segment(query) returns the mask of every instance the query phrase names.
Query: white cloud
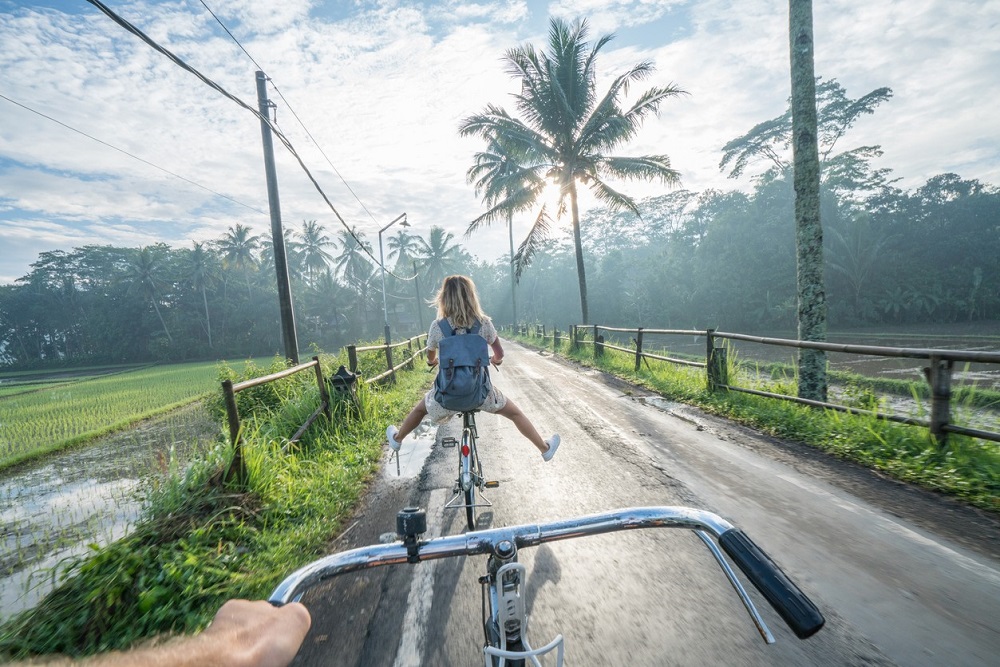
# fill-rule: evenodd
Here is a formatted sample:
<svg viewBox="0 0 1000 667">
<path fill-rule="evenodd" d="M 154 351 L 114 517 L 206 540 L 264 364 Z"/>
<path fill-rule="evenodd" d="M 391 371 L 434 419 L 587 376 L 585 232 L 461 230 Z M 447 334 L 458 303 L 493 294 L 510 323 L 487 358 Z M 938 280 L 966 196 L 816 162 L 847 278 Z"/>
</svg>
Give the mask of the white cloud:
<svg viewBox="0 0 1000 667">
<path fill-rule="evenodd" d="M 747 187 L 748 181 L 727 181 L 718 169 L 722 144 L 785 110 L 788 93 L 787 5 L 769 0 L 502 0 L 353 2 L 217 0 L 209 5 L 269 75 L 285 100 L 270 88 L 280 124 L 345 219 L 373 237 L 378 228 L 405 210 L 418 234 L 439 223 L 461 238 L 466 224 L 482 210 L 464 176 L 478 141 L 457 137 L 459 120 L 493 102 L 509 107 L 516 85 L 502 70 L 502 53 L 528 39 L 543 46 L 546 14 L 590 17 L 593 36 L 617 32 L 598 63 L 603 82 L 640 60 L 652 60 L 658 69 L 649 85 L 677 84 L 691 94 L 667 101 L 624 153 L 667 153 L 690 189 Z M 6 120 L 0 127 L 0 284 L 24 274 L 39 252 L 95 242 L 147 243 L 157 239 L 179 246 L 217 236 L 238 221 L 266 234 L 269 229 L 259 124 L 252 114 L 216 93 L 82 2 L 75 15 L 21 4 L 0 15 L 0 93 L 259 211 L 224 200 L 0 99 Z M 995 73 L 1000 69 L 1000 4 L 989 2 L 833 0 L 815 5 L 817 74 L 839 80 L 854 98 L 884 84 L 895 96 L 845 137 L 845 147 L 877 143 L 886 150 L 882 161 L 910 188 L 945 170 L 1000 184 L 1000 117 Z M 255 66 L 196 0 L 169 2 L 138 0 L 118 6 L 125 16 L 214 81 L 255 108 Z M 336 232 L 339 224 L 286 150 L 275 142 L 283 218 L 289 227 L 314 218 Z M 491 258 L 507 250 L 506 231 L 499 226 L 469 243 L 472 252 Z M 640 197 L 662 191 L 662 186 L 629 184 L 625 190 Z M 364 209 L 317 148 L 314 140 L 364 204 Z M 302 119 L 313 139 L 300 127 L 292 112 Z"/>
</svg>

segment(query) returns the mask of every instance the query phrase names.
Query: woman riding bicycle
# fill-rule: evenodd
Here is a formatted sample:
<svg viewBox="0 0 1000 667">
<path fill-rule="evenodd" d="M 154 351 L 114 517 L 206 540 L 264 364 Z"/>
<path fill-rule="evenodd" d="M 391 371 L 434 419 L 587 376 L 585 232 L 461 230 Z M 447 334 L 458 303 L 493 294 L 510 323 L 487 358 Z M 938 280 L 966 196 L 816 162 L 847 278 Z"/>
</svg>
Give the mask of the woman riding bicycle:
<svg viewBox="0 0 1000 667">
<path fill-rule="evenodd" d="M 430 326 L 427 344 L 428 364 L 436 365 L 439 345 L 444 336 L 440 323 L 444 318 L 457 335 L 467 335 L 478 321 L 480 327 L 477 334 L 485 338 L 492 351 L 490 363 L 498 367 L 502 361 L 504 353 L 494 325 L 482 310 L 474 283 L 467 276 L 453 275 L 445 279 L 435 298 L 439 317 Z M 512 421 L 520 433 L 528 439 L 539 451 L 546 462 L 552 459 L 560 443 L 560 436 L 555 434 L 547 440 L 542 438 L 528 418 L 515 403 L 503 395 L 494 384 L 490 390 L 485 400 L 477 409 L 506 417 Z M 442 423 L 459 413 L 445 408 L 436 400 L 432 389 L 416 403 L 398 429 L 395 425 L 389 425 L 386 433 L 389 445 L 393 450 L 398 451 L 401 443 L 420 423 L 426 415 L 436 423 Z"/>
</svg>

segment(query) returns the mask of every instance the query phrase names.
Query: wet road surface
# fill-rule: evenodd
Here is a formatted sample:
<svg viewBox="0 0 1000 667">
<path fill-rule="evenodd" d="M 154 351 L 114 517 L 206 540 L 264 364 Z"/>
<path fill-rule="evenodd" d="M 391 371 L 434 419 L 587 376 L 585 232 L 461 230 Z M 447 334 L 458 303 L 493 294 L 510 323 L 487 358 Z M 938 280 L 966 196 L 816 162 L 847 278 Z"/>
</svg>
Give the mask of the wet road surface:
<svg viewBox="0 0 1000 667">
<path fill-rule="evenodd" d="M 996 519 L 855 470 L 817 454 L 764 438 L 688 407 L 665 402 L 600 374 L 509 343 L 509 354 L 493 381 L 526 412 L 545 437 L 559 431 L 563 444 L 549 464 L 503 417 L 478 414 L 481 456 L 486 476 L 502 484 L 487 494 L 494 507 L 480 515 L 479 528 L 538 522 L 638 505 L 685 505 L 712 510 L 746 531 L 816 603 L 827 618 L 827 626 L 811 639 L 798 641 L 755 590 L 751 594 L 778 642 L 766 647 L 721 572 L 700 541 L 686 530 L 646 530 L 569 540 L 519 552 L 528 569 L 529 636 L 536 647 L 562 633 L 568 665 L 994 665 L 1000 652 L 1000 565 Z M 295 665 L 482 665 L 479 576 L 484 572 L 485 558 L 468 558 L 385 568 L 346 577 L 306 595 L 314 624 Z M 427 508 L 428 537 L 464 532 L 464 511 L 444 510 L 456 475 L 456 450 L 440 448 L 440 437 L 459 435 L 459 419 L 403 443 L 400 478 L 392 461 L 334 551 L 372 543 L 394 528 L 395 511 L 409 504 Z"/>
</svg>

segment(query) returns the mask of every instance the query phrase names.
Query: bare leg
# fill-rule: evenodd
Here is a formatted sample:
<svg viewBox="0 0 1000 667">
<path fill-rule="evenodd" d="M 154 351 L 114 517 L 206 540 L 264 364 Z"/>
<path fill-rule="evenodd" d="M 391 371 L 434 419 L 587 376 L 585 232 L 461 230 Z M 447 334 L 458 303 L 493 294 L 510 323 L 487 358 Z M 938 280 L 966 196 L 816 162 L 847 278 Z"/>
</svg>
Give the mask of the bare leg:
<svg viewBox="0 0 1000 667">
<path fill-rule="evenodd" d="M 527 417 L 514 402 L 508 399 L 505 407 L 496 413 L 499 414 L 511 420 L 521 434 L 531 441 L 534 446 L 544 455 L 548 450 L 549 446 L 540 435 Z"/>
<path fill-rule="evenodd" d="M 421 397 L 404 420 L 401 425 L 396 438 L 397 442 L 402 442 L 404 438 L 410 434 L 421 422 L 427 414 L 425 402 L 425 398 Z"/>
</svg>

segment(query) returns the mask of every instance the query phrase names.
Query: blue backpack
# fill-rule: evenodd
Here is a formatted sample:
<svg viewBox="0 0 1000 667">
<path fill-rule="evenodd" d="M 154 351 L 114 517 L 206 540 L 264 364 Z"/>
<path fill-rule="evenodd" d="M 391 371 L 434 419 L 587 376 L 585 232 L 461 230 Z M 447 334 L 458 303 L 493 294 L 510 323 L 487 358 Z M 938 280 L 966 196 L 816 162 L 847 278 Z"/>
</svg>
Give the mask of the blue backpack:
<svg viewBox="0 0 1000 667">
<path fill-rule="evenodd" d="M 439 370 L 434 384 L 434 399 L 446 409 L 460 412 L 478 409 L 484 402 L 492 388 L 489 374 L 489 364 L 490 356 L 486 339 L 479 334 L 481 323 L 477 320 L 466 333 L 457 335 L 445 317 L 437 322 L 444 336 L 439 345 Z"/>
</svg>

